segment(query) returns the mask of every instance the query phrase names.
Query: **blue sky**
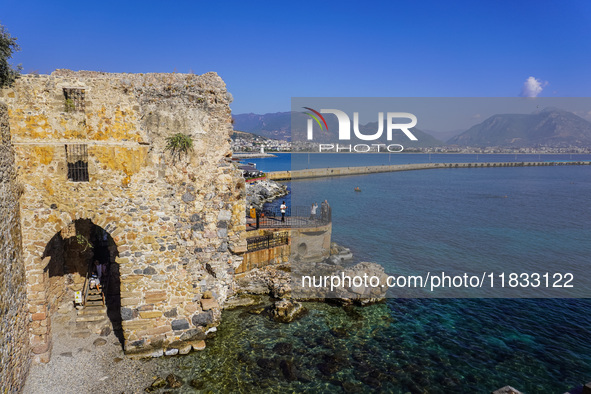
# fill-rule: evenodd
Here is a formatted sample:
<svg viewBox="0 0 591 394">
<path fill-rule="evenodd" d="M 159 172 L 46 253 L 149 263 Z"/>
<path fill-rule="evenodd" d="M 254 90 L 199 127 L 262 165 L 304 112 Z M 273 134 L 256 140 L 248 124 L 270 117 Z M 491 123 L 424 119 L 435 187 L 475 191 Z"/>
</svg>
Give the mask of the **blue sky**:
<svg viewBox="0 0 591 394">
<path fill-rule="evenodd" d="M 233 113 L 289 111 L 291 96 L 468 97 L 514 97 L 520 95 L 527 78 L 534 77 L 534 93 L 542 97 L 589 96 L 591 92 L 591 1 L 373 1 L 298 2 L 198 1 L 51 1 L 0 0 L 0 22 L 18 39 L 22 49 L 14 58 L 14 63 L 22 63 L 25 72 L 49 73 L 57 68 L 83 69 L 111 72 L 216 72 L 222 76 L 234 98 Z"/>
</svg>

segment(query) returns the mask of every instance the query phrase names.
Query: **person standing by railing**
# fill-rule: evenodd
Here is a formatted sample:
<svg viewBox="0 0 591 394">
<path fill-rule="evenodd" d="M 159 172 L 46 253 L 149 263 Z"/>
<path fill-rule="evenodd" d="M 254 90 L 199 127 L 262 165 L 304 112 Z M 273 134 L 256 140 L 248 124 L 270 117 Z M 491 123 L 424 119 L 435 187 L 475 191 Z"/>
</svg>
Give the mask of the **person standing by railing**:
<svg viewBox="0 0 591 394">
<path fill-rule="evenodd" d="M 281 215 L 281 222 L 285 222 L 285 215 L 287 208 L 286 204 L 285 206 L 285 201 L 283 201 L 280 207 Z"/>
<path fill-rule="evenodd" d="M 327 220 L 328 210 L 328 205 L 327 200 L 324 200 L 321 204 L 321 217 L 322 221 L 326 221 Z"/>
<path fill-rule="evenodd" d="M 311 213 L 310 220 L 315 220 L 316 218 L 318 206 L 319 205 L 315 202 L 314 202 L 311 207 Z"/>
</svg>

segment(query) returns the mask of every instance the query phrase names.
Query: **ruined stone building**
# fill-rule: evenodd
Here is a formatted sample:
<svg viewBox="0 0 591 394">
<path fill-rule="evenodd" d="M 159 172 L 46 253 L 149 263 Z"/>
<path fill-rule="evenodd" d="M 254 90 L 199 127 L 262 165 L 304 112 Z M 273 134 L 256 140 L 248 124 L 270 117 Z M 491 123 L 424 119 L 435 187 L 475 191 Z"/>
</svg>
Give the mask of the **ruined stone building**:
<svg viewBox="0 0 591 394">
<path fill-rule="evenodd" d="M 23 75 L 12 87 L 1 91 L 0 126 L 2 138 L 0 148 L 0 303 L 2 339 L 0 346 L 3 367 L 0 378 L 12 388 L 17 387 L 26 372 L 28 359 L 38 362 L 47 361 L 51 354 L 52 316 L 61 303 L 70 301 L 74 291 L 80 290 L 95 261 L 107 265 L 111 279 L 107 285 L 109 317 L 120 334 L 126 353 L 157 356 L 178 349 L 182 343 L 203 339 L 220 318 L 220 306 L 232 292 L 234 271 L 242 262 L 241 254 L 246 250 L 245 232 L 244 181 L 231 162 L 229 139 L 231 131 L 230 96 L 222 79 L 212 72 L 203 75 L 167 74 L 111 74 L 95 72 L 59 70 L 49 75 Z M 193 149 L 186 154 L 167 148 L 167 138 L 178 133 L 192 137 Z"/>
</svg>

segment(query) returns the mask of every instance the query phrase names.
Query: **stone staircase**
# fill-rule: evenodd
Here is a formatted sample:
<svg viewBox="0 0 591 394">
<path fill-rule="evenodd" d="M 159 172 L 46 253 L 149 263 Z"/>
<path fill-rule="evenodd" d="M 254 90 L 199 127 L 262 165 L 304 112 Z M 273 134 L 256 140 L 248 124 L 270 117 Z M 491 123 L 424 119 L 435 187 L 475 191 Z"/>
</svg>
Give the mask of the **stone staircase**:
<svg viewBox="0 0 591 394">
<path fill-rule="evenodd" d="M 76 328 L 82 330 L 88 330 L 92 332 L 99 333 L 104 328 L 110 326 L 110 322 L 107 315 L 107 309 L 105 305 L 102 293 L 96 289 L 89 289 L 85 306 L 78 311 L 76 319 Z"/>
</svg>

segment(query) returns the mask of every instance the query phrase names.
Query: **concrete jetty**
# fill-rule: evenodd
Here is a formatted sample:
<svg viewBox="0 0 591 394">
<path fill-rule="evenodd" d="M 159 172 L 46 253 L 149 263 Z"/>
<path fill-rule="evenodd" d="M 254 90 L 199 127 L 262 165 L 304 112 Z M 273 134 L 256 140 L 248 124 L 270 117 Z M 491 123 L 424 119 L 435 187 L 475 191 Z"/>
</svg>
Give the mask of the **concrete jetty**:
<svg viewBox="0 0 591 394">
<path fill-rule="evenodd" d="M 479 168 L 502 167 L 519 167 L 542 166 L 590 165 L 591 161 L 533 161 L 529 162 L 484 162 L 462 163 L 425 163 L 394 165 L 372 166 L 350 167 L 323 168 L 287 171 L 268 172 L 267 178 L 271 180 L 290 180 L 338 176 L 359 175 L 376 173 L 417 170 L 451 168 Z"/>
<path fill-rule="evenodd" d="M 260 153 L 233 153 L 232 157 L 236 159 L 245 160 L 249 159 L 262 158 L 270 158 L 277 157 L 276 155 L 267 153 L 262 153 L 258 152 Z"/>
</svg>

